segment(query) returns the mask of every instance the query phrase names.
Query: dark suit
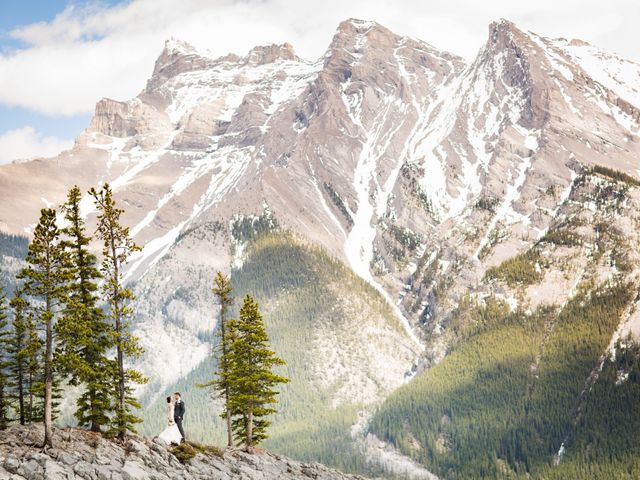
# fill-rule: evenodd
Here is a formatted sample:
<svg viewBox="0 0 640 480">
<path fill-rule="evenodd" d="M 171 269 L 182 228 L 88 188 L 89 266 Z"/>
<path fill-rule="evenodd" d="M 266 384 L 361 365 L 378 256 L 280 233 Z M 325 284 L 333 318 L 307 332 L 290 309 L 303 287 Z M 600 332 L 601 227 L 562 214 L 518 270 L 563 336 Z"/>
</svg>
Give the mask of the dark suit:
<svg viewBox="0 0 640 480">
<path fill-rule="evenodd" d="M 185 439 L 185 435 L 182 424 L 186 410 L 185 406 L 184 401 L 180 400 L 180 401 L 176 402 L 174 406 L 174 420 L 184 440 Z"/>
</svg>

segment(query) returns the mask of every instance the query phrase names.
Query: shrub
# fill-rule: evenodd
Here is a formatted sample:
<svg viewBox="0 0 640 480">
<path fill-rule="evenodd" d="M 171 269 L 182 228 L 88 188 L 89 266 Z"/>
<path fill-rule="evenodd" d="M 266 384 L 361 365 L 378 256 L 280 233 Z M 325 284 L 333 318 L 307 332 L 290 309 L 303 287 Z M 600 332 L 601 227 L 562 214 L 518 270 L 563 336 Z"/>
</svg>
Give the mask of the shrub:
<svg viewBox="0 0 640 480">
<path fill-rule="evenodd" d="M 196 442 L 188 441 L 189 442 L 184 442 L 179 445 L 172 448 L 171 451 L 181 463 L 186 464 L 198 454 L 213 456 L 223 459 L 224 457 L 224 451 L 217 447 Z"/>
<path fill-rule="evenodd" d="M 189 442 L 184 442 L 179 445 L 170 449 L 173 454 L 181 463 L 186 464 L 196 456 L 198 452 Z"/>
</svg>

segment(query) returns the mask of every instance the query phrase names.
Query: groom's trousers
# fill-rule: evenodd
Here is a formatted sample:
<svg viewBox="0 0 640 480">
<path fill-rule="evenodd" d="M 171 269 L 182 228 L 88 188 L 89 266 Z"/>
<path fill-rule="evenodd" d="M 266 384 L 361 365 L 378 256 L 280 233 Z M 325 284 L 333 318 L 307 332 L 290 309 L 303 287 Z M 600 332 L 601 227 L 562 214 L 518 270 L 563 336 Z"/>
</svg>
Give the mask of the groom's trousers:
<svg viewBox="0 0 640 480">
<path fill-rule="evenodd" d="M 178 417 L 174 417 L 174 420 L 176 424 L 183 439 L 184 440 L 186 440 L 185 434 L 183 428 L 183 424 L 182 426 L 183 419 Z"/>
</svg>

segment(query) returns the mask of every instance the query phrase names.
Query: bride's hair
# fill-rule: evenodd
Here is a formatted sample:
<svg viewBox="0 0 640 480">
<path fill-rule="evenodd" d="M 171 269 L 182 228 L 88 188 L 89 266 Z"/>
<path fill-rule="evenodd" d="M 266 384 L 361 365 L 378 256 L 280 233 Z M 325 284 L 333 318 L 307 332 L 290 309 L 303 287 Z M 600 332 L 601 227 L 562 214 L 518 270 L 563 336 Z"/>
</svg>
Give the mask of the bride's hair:
<svg viewBox="0 0 640 480">
<path fill-rule="evenodd" d="M 167 403 L 171 403 L 171 396 L 167 396 L 169 397 L 166 397 Z"/>
</svg>

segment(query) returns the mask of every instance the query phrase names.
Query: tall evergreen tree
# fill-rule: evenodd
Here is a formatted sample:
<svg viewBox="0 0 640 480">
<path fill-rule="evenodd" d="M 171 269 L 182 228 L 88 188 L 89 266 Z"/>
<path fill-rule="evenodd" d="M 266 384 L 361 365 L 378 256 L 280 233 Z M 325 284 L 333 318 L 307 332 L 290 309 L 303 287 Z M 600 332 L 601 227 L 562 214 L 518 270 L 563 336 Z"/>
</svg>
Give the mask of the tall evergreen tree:
<svg viewBox="0 0 640 480">
<path fill-rule="evenodd" d="M 230 369 L 229 362 L 229 345 L 230 337 L 227 333 L 227 326 L 229 310 L 233 304 L 232 289 L 230 279 L 220 272 L 217 272 L 214 281 L 213 292 L 220 307 L 218 338 L 219 339 L 217 360 L 218 370 L 216 374 L 217 378 L 209 382 L 197 386 L 202 387 L 209 387 L 213 388 L 217 395 L 223 397 L 224 401 L 224 408 L 221 416 L 226 419 L 227 427 L 227 442 L 228 446 L 233 446 L 232 416 L 229 407 L 229 387 L 228 378 Z"/>
<path fill-rule="evenodd" d="M 254 446 L 268 437 L 266 431 L 271 422 L 266 417 L 278 411 L 271 405 L 277 403 L 276 397 L 278 392 L 275 388 L 277 384 L 290 382 L 287 378 L 276 374 L 272 371 L 273 367 L 286 364 L 269 347 L 269 341 L 265 326 L 258 305 L 250 295 L 246 295 L 237 320 L 230 320 L 227 325 L 229 340 L 229 372 L 227 381 L 229 386 L 229 409 L 234 414 L 233 429 L 238 445 L 244 444 L 246 451 L 252 451 Z"/>
<path fill-rule="evenodd" d="M 132 254 L 140 249 L 130 237 L 128 228 L 120 224 L 120 217 L 124 211 L 116 206 L 112 191 L 107 183 L 98 191 L 93 188 L 89 192 L 94 198 L 98 213 L 97 235 L 103 242 L 103 257 L 101 271 L 104 278 L 103 289 L 109 308 L 109 315 L 113 323 L 113 329 L 116 351 L 116 363 L 114 375 L 115 391 L 115 412 L 109 432 L 123 440 L 128 430 L 135 433 L 135 424 L 142 421 L 131 412 L 131 408 L 140 408 L 140 404 L 133 396 L 132 383 L 142 384 L 148 381 L 141 373 L 133 369 L 125 369 L 124 363 L 125 357 L 138 358 L 143 351 L 139 344 L 138 339 L 129 332 L 127 319 L 134 313 L 129 303 L 134 299 L 133 291 L 125 286 L 123 280 L 123 268 Z"/>
<path fill-rule="evenodd" d="M 6 297 L 1 286 L 0 288 L 0 430 L 5 429 L 9 422 L 9 393 L 10 381 L 9 368 L 10 364 L 9 351 L 9 339 L 10 333 L 8 327 Z"/>
<path fill-rule="evenodd" d="M 37 307 L 37 319 L 44 327 L 44 338 L 45 346 L 43 385 L 44 406 L 43 411 L 45 430 L 44 447 L 52 446 L 53 426 L 54 353 L 54 325 L 59 307 L 64 300 L 65 292 L 69 278 L 69 260 L 60 241 L 60 232 L 56 224 L 56 210 L 47 208 L 41 210 L 41 216 L 38 224 L 35 229 L 33 239 L 29 246 L 26 261 L 28 266 L 21 270 L 19 277 L 25 280 L 25 293 L 42 301 L 43 305 Z"/>
<path fill-rule="evenodd" d="M 17 409 L 19 424 L 24 425 L 31 420 L 31 416 L 27 410 L 28 405 L 27 400 L 31 386 L 29 382 L 29 353 L 31 350 L 29 328 L 34 325 L 32 321 L 28 316 L 28 306 L 26 300 L 23 298 L 21 290 L 16 290 L 13 297 L 10 302 L 13 315 L 12 327 L 7 350 L 10 358 L 9 371 L 13 380 L 14 388 L 14 392 L 13 396 Z"/>
<path fill-rule="evenodd" d="M 69 286 L 63 315 L 57 323 L 58 351 L 58 359 L 63 371 L 69 375 L 71 385 L 83 385 L 84 391 L 77 401 L 76 418 L 80 426 L 89 426 L 91 431 L 100 432 L 102 426 L 108 423 L 110 402 L 108 373 L 113 368 L 106 354 L 113 343 L 105 313 L 99 306 L 98 289 L 97 281 L 102 277 L 97 266 L 97 257 L 88 249 L 91 239 L 87 235 L 80 209 L 82 194 L 79 186 L 74 186 L 68 193 L 67 201 L 61 207 L 67 226 L 62 230 L 67 239 L 63 242 L 70 255 L 72 266 L 72 281 Z"/>
<path fill-rule="evenodd" d="M 22 353 L 25 347 L 26 341 L 26 337 L 24 325 L 25 306 L 26 302 L 22 299 L 20 290 L 16 290 L 10 304 L 13 314 L 13 319 L 11 333 L 6 349 L 9 357 L 9 373 L 13 379 L 15 388 L 13 397 L 17 405 L 18 420 L 21 425 L 25 425 L 26 421 L 25 416 L 25 390 L 26 366 Z"/>
<path fill-rule="evenodd" d="M 26 319 L 27 344 L 23 354 L 26 361 L 28 395 L 26 409 L 26 416 L 29 424 L 43 419 L 43 399 L 41 390 L 42 383 L 40 379 L 42 375 L 43 342 L 38 334 L 33 314 L 30 311 Z M 52 404 L 52 418 L 53 414 L 54 405 Z M 52 393 L 52 402 L 53 404 L 53 391 Z"/>
</svg>

